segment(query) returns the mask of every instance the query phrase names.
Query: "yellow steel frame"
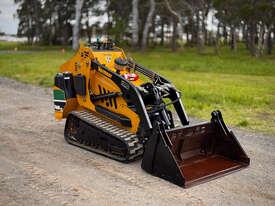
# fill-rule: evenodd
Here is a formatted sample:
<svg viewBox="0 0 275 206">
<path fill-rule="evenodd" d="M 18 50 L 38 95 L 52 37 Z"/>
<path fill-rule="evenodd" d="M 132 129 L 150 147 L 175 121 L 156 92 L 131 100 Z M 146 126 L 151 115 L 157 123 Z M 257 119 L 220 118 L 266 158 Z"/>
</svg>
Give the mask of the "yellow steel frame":
<svg viewBox="0 0 275 206">
<path fill-rule="evenodd" d="M 99 89 L 99 85 L 109 92 L 120 92 L 120 89 L 112 80 L 101 73 L 90 69 L 91 65 L 91 60 L 97 59 L 97 61 L 104 65 L 113 71 L 115 71 L 114 62 L 115 58 L 121 58 L 125 59 L 126 56 L 123 50 L 117 47 L 113 50 L 95 51 L 88 47 L 81 45 L 77 53 L 69 60 L 60 67 L 60 72 L 71 72 L 74 76 L 78 74 L 84 75 L 86 78 L 86 96 L 77 95 L 77 98 L 67 99 L 65 106 L 62 111 L 55 111 L 55 118 L 60 121 L 62 118 L 66 118 L 69 112 L 75 110 L 81 110 L 85 109 L 91 111 L 96 112 L 95 108 L 96 104 L 107 109 L 112 112 L 128 117 L 131 121 L 132 126 L 126 129 L 134 133 L 137 132 L 140 120 L 138 114 L 137 114 L 127 106 L 127 104 L 123 97 L 116 97 L 117 107 L 112 106 L 108 105 L 108 108 L 105 101 L 96 101 L 94 104 L 90 99 L 90 94 L 99 95 L 100 93 Z M 138 80 L 138 81 L 132 83 L 135 85 L 140 85 L 142 81 Z M 60 89 L 55 87 L 52 89 Z"/>
</svg>

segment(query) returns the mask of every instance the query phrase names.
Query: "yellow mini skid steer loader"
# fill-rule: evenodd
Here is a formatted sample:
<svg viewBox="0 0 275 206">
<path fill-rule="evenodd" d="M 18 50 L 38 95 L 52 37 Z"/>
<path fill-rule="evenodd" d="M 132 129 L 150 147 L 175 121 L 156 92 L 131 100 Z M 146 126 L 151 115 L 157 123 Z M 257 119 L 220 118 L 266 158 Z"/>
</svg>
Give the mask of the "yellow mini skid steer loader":
<svg viewBox="0 0 275 206">
<path fill-rule="evenodd" d="M 183 187 L 187 187 L 216 178 L 248 166 L 250 161 L 232 131 L 228 130 L 219 111 L 213 111 L 211 121 L 209 122 L 190 125 L 180 97 L 180 93 L 167 79 L 127 58 L 122 49 L 115 47 L 111 41 L 102 42 L 98 41 L 88 46 L 81 46 L 78 52 L 71 59 L 61 66 L 60 72 L 56 74 L 53 90 L 54 96 L 55 116 L 57 120 L 66 119 L 64 135 L 67 142 L 71 144 L 122 162 L 130 162 L 142 158 L 141 167 L 147 172 Z M 179 117 L 181 126 L 175 126 L 175 114 Z M 174 106 L 175 112 L 170 112 L 168 105 Z"/>
</svg>

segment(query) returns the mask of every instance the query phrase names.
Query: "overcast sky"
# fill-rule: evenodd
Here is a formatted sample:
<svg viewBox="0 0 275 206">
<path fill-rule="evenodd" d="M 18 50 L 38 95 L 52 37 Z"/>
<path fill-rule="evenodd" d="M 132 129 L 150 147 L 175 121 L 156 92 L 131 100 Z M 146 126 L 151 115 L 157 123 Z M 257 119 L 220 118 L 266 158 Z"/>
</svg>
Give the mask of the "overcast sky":
<svg viewBox="0 0 275 206">
<path fill-rule="evenodd" d="M 0 0 L 0 12 L 1 10 L 0 17 L 0 31 L 9 34 L 15 34 L 17 33 L 18 19 L 14 18 L 14 14 L 16 13 L 17 5 L 14 4 L 14 0 Z"/>
</svg>

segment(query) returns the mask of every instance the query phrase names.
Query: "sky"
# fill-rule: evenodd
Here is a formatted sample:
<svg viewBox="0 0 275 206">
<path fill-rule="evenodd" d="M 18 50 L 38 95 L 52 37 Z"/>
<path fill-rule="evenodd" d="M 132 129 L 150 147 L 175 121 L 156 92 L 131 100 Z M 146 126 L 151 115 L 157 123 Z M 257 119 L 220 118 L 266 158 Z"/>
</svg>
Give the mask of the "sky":
<svg viewBox="0 0 275 206">
<path fill-rule="evenodd" d="M 16 34 L 17 32 L 18 23 L 18 19 L 14 18 L 14 14 L 16 13 L 17 6 L 18 5 L 14 4 L 14 0 L 0 0 L 0 12 L 1 10 L 0 17 L 0 32 L 4 32 L 7 34 Z"/>
</svg>

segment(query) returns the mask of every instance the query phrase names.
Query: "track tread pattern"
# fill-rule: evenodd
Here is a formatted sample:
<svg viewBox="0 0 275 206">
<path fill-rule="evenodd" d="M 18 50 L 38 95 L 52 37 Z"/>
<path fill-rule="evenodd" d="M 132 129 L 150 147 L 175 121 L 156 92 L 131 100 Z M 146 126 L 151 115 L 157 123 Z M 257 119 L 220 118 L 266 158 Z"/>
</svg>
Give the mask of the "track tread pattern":
<svg viewBox="0 0 275 206">
<path fill-rule="evenodd" d="M 74 111 L 69 114 L 77 118 L 81 121 L 83 121 L 91 126 L 104 133 L 107 134 L 113 138 L 119 139 L 120 141 L 124 142 L 125 146 L 127 149 L 127 153 L 124 157 L 113 155 L 115 154 L 108 153 L 104 151 L 99 151 L 99 149 L 76 142 L 65 136 L 66 141 L 69 143 L 83 148 L 103 155 L 122 162 L 130 162 L 140 158 L 143 154 L 144 149 L 142 144 L 140 143 L 138 138 L 137 135 L 132 133 L 125 129 L 113 124 L 97 115 L 93 114 L 92 112 L 84 111 Z"/>
</svg>

